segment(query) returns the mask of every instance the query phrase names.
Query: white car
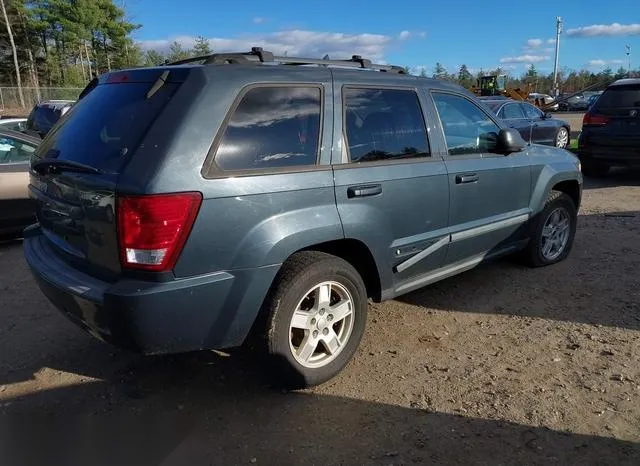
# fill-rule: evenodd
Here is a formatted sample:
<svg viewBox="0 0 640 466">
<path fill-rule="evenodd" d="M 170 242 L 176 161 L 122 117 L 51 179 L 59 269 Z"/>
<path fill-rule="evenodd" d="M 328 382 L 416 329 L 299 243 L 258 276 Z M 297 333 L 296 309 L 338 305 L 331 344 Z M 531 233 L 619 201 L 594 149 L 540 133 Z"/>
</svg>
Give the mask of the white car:
<svg viewBox="0 0 640 466">
<path fill-rule="evenodd" d="M 19 132 L 23 131 L 26 127 L 27 118 L 7 118 L 3 119 L 0 119 L 0 129 L 10 130 Z"/>
<path fill-rule="evenodd" d="M 536 99 L 544 101 L 544 105 L 548 105 L 552 103 L 555 99 L 548 94 L 538 93 L 530 93 L 528 96 L 528 100 L 533 103 L 535 103 Z M 559 111 L 559 105 L 560 104 L 556 103 L 549 107 L 545 108 L 545 110 L 550 111 Z"/>
</svg>

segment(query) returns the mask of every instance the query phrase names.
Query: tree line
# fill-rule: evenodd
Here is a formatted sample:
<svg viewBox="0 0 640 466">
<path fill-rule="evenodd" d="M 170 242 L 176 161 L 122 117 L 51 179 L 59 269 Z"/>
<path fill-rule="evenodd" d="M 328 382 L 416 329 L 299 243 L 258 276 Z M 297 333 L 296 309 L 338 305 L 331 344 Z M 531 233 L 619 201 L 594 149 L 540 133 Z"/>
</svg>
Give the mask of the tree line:
<svg viewBox="0 0 640 466">
<path fill-rule="evenodd" d="M 528 86 L 535 92 L 551 94 L 553 87 L 553 73 L 545 74 L 539 73 L 534 65 L 530 65 L 526 71 L 517 77 L 500 67 L 489 70 L 481 70 L 473 74 L 465 64 L 461 65 L 457 73 L 449 73 L 442 64 L 438 62 L 433 69 L 433 74 L 428 74 L 426 69 L 421 69 L 416 75 L 450 81 L 459 84 L 468 89 L 475 85 L 480 77 L 487 75 L 506 75 L 507 86 L 514 88 L 524 88 Z M 630 72 L 622 66 L 615 72 L 609 66 L 597 73 L 582 69 L 578 71 L 565 68 L 558 71 L 558 84 L 561 92 L 566 93 L 576 92 L 584 89 L 595 90 L 603 90 L 612 80 L 624 78 L 630 76 L 640 76 L 640 70 Z"/>
<path fill-rule="evenodd" d="M 142 51 L 131 35 L 142 26 L 127 20 L 125 11 L 113 0 L 0 0 L 0 22 L 5 24 L 0 29 L 0 84 L 17 88 L 28 87 L 38 90 L 42 87 L 83 87 L 94 77 L 111 70 L 139 66 L 154 66 L 195 56 L 207 55 L 213 52 L 207 39 L 199 36 L 191 48 L 186 48 L 178 42 L 171 43 L 165 53 L 153 50 Z M 600 72 L 562 70 L 558 75 L 562 91 L 571 92 L 591 86 L 603 86 L 612 79 L 625 76 L 626 72 L 622 67 L 615 72 L 608 68 Z M 457 82 L 468 89 L 475 84 L 478 77 L 484 74 L 502 74 L 505 70 L 499 69 L 471 73 L 466 65 L 461 65 L 457 73 L 449 73 L 441 63 L 436 63 L 431 77 Z M 535 91 L 549 93 L 553 85 L 552 75 L 540 74 L 532 65 L 528 71 L 520 76 L 508 75 L 508 86 L 519 87 L 530 85 Z M 426 70 L 422 70 L 421 75 L 427 76 Z M 20 99 L 24 103 L 21 90 Z"/>
</svg>

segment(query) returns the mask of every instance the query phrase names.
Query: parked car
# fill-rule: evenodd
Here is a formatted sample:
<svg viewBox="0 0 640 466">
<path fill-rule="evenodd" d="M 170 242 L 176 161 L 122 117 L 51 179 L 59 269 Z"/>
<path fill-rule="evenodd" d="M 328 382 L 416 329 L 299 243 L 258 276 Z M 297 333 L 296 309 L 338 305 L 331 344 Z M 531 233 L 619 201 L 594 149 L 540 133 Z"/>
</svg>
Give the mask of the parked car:
<svg viewBox="0 0 640 466">
<path fill-rule="evenodd" d="M 602 176 L 608 173 L 610 167 L 615 165 L 624 166 L 640 166 L 640 78 L 628 78 L 618 80 L 611 84 L 598 99 L 584 116 L 582 131 L 578 140 L 578 154 L 582 162 L 584 173 L 593 176 Z"/>
<path fill-rule="evenodd" d="M 571 94 L 572 93 L 566 94 L 560 94 L 558 98 L 559 110 L 562 111 L 585 111 L 588 107 L 588 102 L 583 93 Z"/>
<path fill-rule="evenodd" d="M 19 236 L 25 227 L 36 221 L 35 212 L 35 204 L 33 200 L 29 199 L 28 192 L 29 177 L 28 173 L 29 167 L 29 160 L 40 141 L 36 138 L 15 131 L 3 129 L 0 125 L 0 238 L 5 239 L 12 237 Z"/>
<path fill-rule="evenodd" d="M 599 92 L 594 92 L 589 94 L 587 98 L 587 102 L 588 108 L 591 108 L 601 95 L 602 95 L 603 91 L 597 91 Z"/>
<path fill-rule="evenodd" d="M 528 96 L 528 100 L 534 104 L 538 101 L 544 109 L 546 111 L 559 111 L 559 103 L 553 103 L 555 99 L 548 94 L 538 93 L 530 93 Z"/>
<path fill-rule="evenodd" d="M 26 260 L 46 297 L 70 319 L 99 339 L 149 354 L 171 353 L 236 346 L 248 341 L 266 355 L 274 381 L 295 388 L 319 384 L 336 375 L 354 355 L 365 329 L 368 298 L 378 302 L 399 296 L 504 255 L 518 252 L 529 265 L 540 268 L 564 260 L 571 250 L 583 185 L 577 157 L 566 150 L 527 144 L 464 88 L 451 83 L 408 75 L 403 67 L 373 64 L 357 56 L 350 60 L 316 60 L 277 56 L 257 48 L 248 53 L 218 54 L 159 67 L 107 73 L 82 97 L 60 125 L 46 136 L 32 160 L 31 194 L 37 199 L 39 224 L 29 229 L 23 246 Z"/>
<path fill-rule="evenodd" d="M 50 130 L 53 126 L 73 105 L 76 102 L 72 100 L 48 100 L 36 104 L 31 111 L 27 119 L 25 132 L 35 137 L 43 138 Z"/>
<path fill-rule="evenodd" d="M 8 130 L 21 132 L 26 129 L 26 124 L 27 118 L 5 118 L 0 120 L 0 130 Z"/>
<path fill-rule="evenodd" d="M 571 131 L 569 123 L 563 120 L 555 118 L 548 113 L 543 112 L 538 108 L 527 102 L 514 101 L 516 100 L 499 100 L 495 101 L 491 100 L 484 101 L 484 103 L 496 113 L 498 117 L 504 120 L 507 126 L 518 130 L 525 141 L 538 144 L 551 145 L 562 148 L 568 147 L 570 143 L 570 137 Z"/>
</svg>

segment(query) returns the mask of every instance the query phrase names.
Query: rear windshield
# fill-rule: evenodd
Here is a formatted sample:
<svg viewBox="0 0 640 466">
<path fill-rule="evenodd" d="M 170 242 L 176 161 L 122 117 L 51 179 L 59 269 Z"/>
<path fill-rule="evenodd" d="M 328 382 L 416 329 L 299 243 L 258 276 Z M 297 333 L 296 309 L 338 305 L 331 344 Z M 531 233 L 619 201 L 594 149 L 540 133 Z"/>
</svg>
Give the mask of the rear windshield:
<svg viewBox="0 0 640 466">
<path fill-rule="evenodd" d="M 36 106 L 28 117 L 27 128 L 35 131 L 43 135 L 45 135 L 59 119 L 61 115 L 61 109 L 57 108 L 53 108 L 46 106 Z"/>
<path fill-rule="evenodd" d="M 599 98 L 596 103 L 597 109 L 610 109 L 636 107 L 640 107 L 640 84 L 609 87 Z"/>
<path fill-rule="evenodd" d="M 147 93 L 154 83 L 118 83 L 116 84 L 103 84 L 96 87 L 83 98 L 65 115 L 62 124 L 53 129 L 38 148 L 36 157 L 69 160 L 91 166 L 107 172 L 119 172 L 125 162 L 141 141 L 147 130 L 174 93 L 179 84 L 167 82 L 147 99 Z"/>
</svg>

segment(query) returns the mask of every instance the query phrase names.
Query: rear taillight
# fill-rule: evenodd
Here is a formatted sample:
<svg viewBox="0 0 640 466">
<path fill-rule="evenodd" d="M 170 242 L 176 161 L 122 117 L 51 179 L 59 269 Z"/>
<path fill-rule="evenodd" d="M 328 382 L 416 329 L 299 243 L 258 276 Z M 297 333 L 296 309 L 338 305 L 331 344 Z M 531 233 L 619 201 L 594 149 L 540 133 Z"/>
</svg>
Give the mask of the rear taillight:
<svg viewBox="0 0 640 466">
<path fill-rule="evenodd" d="M 118 198 L 117 207 L 117 226 L 122 267 L 141 269 L 153 271 L 167 271 L 172 270 L 193 225 L 202 201 L 202 195 L 198 191 L 172 194 L 133 196 L 124 195 Z"/>
<path fill-rule="evenodd" d="M 607 116 L 598 114 L 594 114 L 587 112 L 583 118 L 583 126 L 600 126 L 605 125 L 609 122 L 610 118 Z"/>
</svg>

